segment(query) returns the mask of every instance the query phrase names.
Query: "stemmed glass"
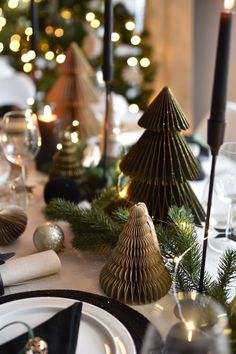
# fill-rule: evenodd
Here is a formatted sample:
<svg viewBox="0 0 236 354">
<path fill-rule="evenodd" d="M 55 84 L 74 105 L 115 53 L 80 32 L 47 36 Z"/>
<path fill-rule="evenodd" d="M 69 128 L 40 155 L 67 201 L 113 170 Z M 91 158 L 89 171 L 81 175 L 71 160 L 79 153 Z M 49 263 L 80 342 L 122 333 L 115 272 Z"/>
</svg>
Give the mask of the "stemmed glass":
<svg viewBox="0 0 236 354">
<path fill-rule="evenodd" d="M 236 142 L 225 142 L 221 147 L 217 158 L 216 167 L 215 179 L 214 184 L 214 192 L 218 199 L 227 205 L 228 210 L 227 213 L 227 219 L 225 224 L 225 228 L 220 232 L 222 233 L 210 238 L 209 246 L 218 252 L 222 253 L 228 248 L 236 248 L 236 234 L 233 225 L 233 208 L 236 201 Z"/>
<path fill-rule="evenodd" d="M 41 144 L 41 138 L 36 115 L 32 113 L 30 109 L 23 111 L 12 111 L 5 114 L 2 121 L 1 128 L 1 143 L 5 157 L 12 163 L 20 166 L 23 183 L 25 187 L 26 175 L 26 166 L 28 162 L 35 158 L 35 157 L 39 151 Z M 25 208 L 27 205 L 27 193 L 25 193 Z"/>
</svg>

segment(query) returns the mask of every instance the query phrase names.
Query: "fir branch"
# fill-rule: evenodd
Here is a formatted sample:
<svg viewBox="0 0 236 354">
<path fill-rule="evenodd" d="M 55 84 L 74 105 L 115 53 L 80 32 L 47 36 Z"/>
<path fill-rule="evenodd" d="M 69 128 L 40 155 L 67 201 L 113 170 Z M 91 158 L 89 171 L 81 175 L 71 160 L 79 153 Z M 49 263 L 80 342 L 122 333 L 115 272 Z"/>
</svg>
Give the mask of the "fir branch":
<svg viewBox="0 0 236 354">
<path fill-rule="evenodd" d="M 99 209 L 107 209 L 111 203 L 113 203 L 117 198 L 117 189 L 113 187 L 111 188 L 107 188 L 103 190 L 97 198 L 95 198 L 91 205 Z"/>
<path fill-rule="evenodd" d="M 166 257 L 172 259 L 172 264 L 170 267 L 171 273 L 173 274 L 175 266 L 173 262 L 174 258 L 181 256 L 188 250 L 189 250 L 180 261 L 178 271 L 176 275 L 176 285 L 178 290 L 184 291 L 197 290 L 199 282 L 201 265 L 201 249 L 197 239 L 197 236 L 193 216 L 189 208 L 182 207 L 180 208 L 174 206 L 169 209 L 167 226 L 160 225 L 156 226 L 156 229 L 162 252 Z M 205 271 L 204 283 L 204 287 L 208 288 L 211 281 L 211 276 Z"/>
<path fill-rule="evenodd" d="M 119 234 L 122 230 L 123 226 L 121 222 L 116 220 L 102 209 L 92 205 L 91 209 L 83 209 L 71 202 L 61 199 L 52 199 L 44 210 L 44 213 L 47 218 L 51 220 L 62 220 L 68 222 L 74 234 L 73 246 L 82 250 L 94 250 L 102 246 L 106 245 L 110 247 L 114 247 L 117 241 Z"/>
<path fill-rule="evenodd" d="M 76 222 L 71 223 L 71 227 L 74 234 L 73 246 L 82 250 L 95 250 L 98 246 L 99 248 L 103 245 L 107 245 L 111 247 L 115 246 L 117 242 L 119 234 L 121 231 L 123 226 L 113 220 L 112 217 L 105 213 L 101 209 L 93 208 L 90 210 L 84 210 L 78 217 Z"/>
<path fill-rule="evenodd" d="M 223 287 L 227 286 L 231 283 L 236 280 L 236 252 L 233 250 L 228 249 L 230 250 L 226 250 L 223 256 L 220 261 L 218 268 L 218 272 L 217 281 L 219 285 Z"/>
<path fill-rule="evenodd" d="M 63 199 L 57 198 L 51 200 L 49 204 L 43 209 L 43 213 L 47 219 L 56 221 L 59 220 L 70 222 L 76 219 L 79 213 L 83 211 L 78 205 L 72 202 Z"/>
<path fill-rule="evenodd" d="M 236 279 L 236 252 L 232 250 L 226 250 L 226 251 L 222 257 L 221 257 L 219 265 L 217 271 L 217 277 L 216 281 L 213 282 L 207 291 L 206 291 L 208 295 L 212 296 L 217 301 L 224 305 L 229 301 L 230 292 L 232 284 Z"/>
<path fill-rule="evenodd" d="M 127 222 L 129 214 L 129 212 L 127 208 L 119 207 L 117 209 L 113 211 L 112 215 L 115 220 L 124 224 L 125 223 Z"/>
</svg>

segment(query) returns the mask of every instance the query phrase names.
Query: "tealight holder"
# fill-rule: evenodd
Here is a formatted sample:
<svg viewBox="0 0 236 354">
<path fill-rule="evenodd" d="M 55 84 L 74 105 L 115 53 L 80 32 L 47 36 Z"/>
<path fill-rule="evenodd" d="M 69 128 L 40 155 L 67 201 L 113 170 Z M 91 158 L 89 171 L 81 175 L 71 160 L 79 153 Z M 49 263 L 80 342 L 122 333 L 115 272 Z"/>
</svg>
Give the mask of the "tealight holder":
<svg viewBox="0 0 236 354">
<path fill-rule="evenodd" d="M 179 293 L 153 305 L 153 321 L 163 340 L 161 352 L 155 351 L 155 353 L 176 354 L 212 354 L 231 354 L 229 337 L 226 335 L 228 326 L 228 319 L 226 311 L 221 305 L 215 302 L 212 298 L 196 292 L 189 292 L 185 293 L 181 292 Z M 155 343 L 150 343 L 150 339 L 154 340 L 147 330 L 141 354 L 146 354 L 148 349 L 154 347 Z"/>
</svg>

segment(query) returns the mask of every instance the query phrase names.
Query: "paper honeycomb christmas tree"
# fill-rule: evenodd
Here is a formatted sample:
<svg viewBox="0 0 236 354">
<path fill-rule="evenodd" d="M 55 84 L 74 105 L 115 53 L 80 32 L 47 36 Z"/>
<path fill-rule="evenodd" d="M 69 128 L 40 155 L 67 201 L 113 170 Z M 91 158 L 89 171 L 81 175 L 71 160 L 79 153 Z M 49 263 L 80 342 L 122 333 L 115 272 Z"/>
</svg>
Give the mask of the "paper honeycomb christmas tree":
<svg viewBox="0 0 236 354">
<path fill-rule="evenodd" d="M 188 181 L 196 180 L 200 173 L 200 168 L 197 160 L 194 156 L 180 132 L 189 128 L 189 125 L 185 116 L 169 88 L 165 87 L 153 101 L 141 117 L 138 123 L 140 126 L 146 129 L 138 141 L 131 148 L 121 161 L 120 166 L 121 171 L 126 175 L 130 176 L 130 181 L 127 187 L 127 200 L 134 202 L 145 202 L 151 216 L 157 221 L 166 221 L 169 207 L 173 205 L 181 206 L 183 205 L 191 207 L 196 223 L 199 224 L 205 219 L 205 214 L 202 207 L 190 186 Z"/>
<path fill-rule="evenodd" d="M 92 84 L 91 77 L 93 71 L 77 44 L 73 42 L 69 47 L 66 53 L 66 60 L 57 68 L 60 75 L 49 92 L 46 97 L 46 101 L 55 105 L 53 112 L 58 115 L 62 122 L 62 127 L 68 128 L 74 120 L 79 120 L 79 125 L 80 137 L 82 141 L 86 141 L 88 138 L 99 135 L 100 130 L 100 126 L 91 108 L 91 104 L 97 102 L 98 96 L 95 88 Z"/>
<path fill-rule="evenodd" d="M 78 146 L 77 144 L 72 142 L 70 132 L 66 132 L 63 137 L 62 140 L 62 149 L 60 150 L 54 155 L 52 169 L 50 176 L 51 179 L 55 177 L 69 177 L 76 181 L 78 181 L 81 173 L 79 157 L 78 150 Z"/>
<path fill-rule="evenodd" d="M 162 258 L 160 251 L 154 226 L 144 203 L 139 203 L 130 208 L 130 212 L 128 220 L 120 236 L 116 246 L 113 250 L 110 257 L 100 273 L 100 284 L 106 295 L 113 297 L 125 303 L 136 304 L 150 303 L 155 301 L 166 295 L 170 288 L 171 284 L 171 278 Z"/>
</svg>

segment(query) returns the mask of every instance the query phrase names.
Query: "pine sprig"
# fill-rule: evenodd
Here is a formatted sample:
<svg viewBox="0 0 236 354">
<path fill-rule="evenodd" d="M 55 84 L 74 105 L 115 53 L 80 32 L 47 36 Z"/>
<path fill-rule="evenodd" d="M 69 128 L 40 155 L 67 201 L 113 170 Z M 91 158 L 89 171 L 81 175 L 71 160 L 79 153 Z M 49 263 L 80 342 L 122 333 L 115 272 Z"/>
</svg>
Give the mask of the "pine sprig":
<svg viewBox="0 0 236 354">
<path fill-rule="evenodd" d="M 230 250 L 226 250 L 226 251 L 221 259 L 219 264 L 218 269 L 217 281 L 220 286 L 226 286 L 236 280 L 236 252 L 233 250 L 228 249 Z"/>
<path fill-rule="evenodd" d="M 207 294 L 213 297 L 219 302 L 224 305 L 229 301 L 231 287 L 233 282 L 236 280 L 236 252 L 232 250 L 226 250 L 226 251 L 221 258 L 217 270 L 217 277 L 216 281 L 212 282 L 211 286 L 207 290 Z"/>
<path fill-rule="evenodd" d="M 167 225 L 157 225 L 156 228 L 157 236 L 164 256 L 171 259 L 170 266 L 170 270 L 172 274 L 174 273 L 175 265 L 173 261 L 176 257 L 182 257 L 179 263 L 178 271 L 176 275 L 176 285 L 178 290 L 187 291 L 196 290 L 198 286 L 199 282 L 201 263 L 201 249 L 197 239 L 196 229 L 195 228 L 192 215 L 190 209 L 182 207 L 180 208 L 173 206 L 169 211 Z M 209 287 L 210 277 L 206 271 L 205 276 L 205 287 Z M 184 257 L 181 256 L 185 253 Z"/>
<path fill-rule="evenodd" d="M 75 236 L 73 242 L 73 246 L 82 250 L 93 250 L 99 248 L 103 245 L 107 245 L 113 248 L 117 242 L 119 233 L 120 233 L 123 227 L 118 223 L 113 220 L 112 217 L 104 213 L 101 209 L 93 208 L 90 210 L 84 210 L 83 213 L 79 214 L 78 213 L 77 222 L 71 223 L 71 227 L 73 232 Z"/>
<path fill-rule="evenodd" d="M 56 221 L 59 220 L 70 222 L 69 223 L 74 221 L 72 220 L 76 220 L 77 215 L 81 213 L 83 213 L 83 208 L 82 210 L 79 206 L 72 202 L 63 199 L 57 198 L 51 200 L 49 204 L 43 209 L 43 212 L 46 218 Z"/>
<path fill-rule="evenodd" d="M 117 242 L 119 235 L 123 228 L 125 221 L 127 221 L 127 217 L 128 211 L 121 208 L 119 208 L 113 212 L 110 212 L 109 204 L 113 203 L 116 190 L 112 188 L 104 191 L 92 204 L 90 209 L 83 209 L 71 202 L 61 199 L 55 199 L 51 200 L 44 210 L 44 213 L 47 218 L 51 220 L 61 220 L 66 221 L 69 223 L 74 235 L 73 246 L 82 250 L 101 250 L 103 246 L 107 246 L 103 249 L 105 249 L 114 247 Z"/>
</svg>

